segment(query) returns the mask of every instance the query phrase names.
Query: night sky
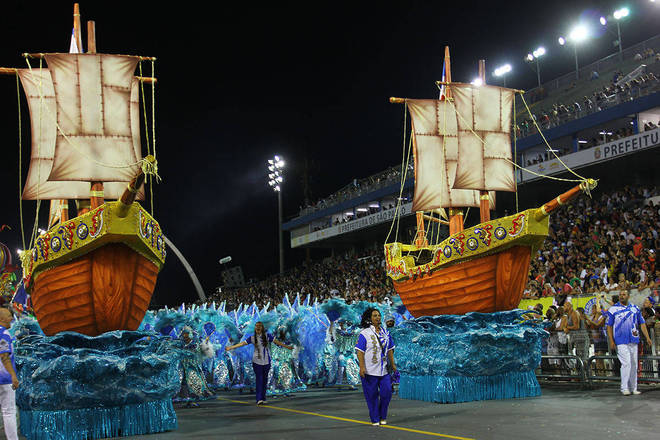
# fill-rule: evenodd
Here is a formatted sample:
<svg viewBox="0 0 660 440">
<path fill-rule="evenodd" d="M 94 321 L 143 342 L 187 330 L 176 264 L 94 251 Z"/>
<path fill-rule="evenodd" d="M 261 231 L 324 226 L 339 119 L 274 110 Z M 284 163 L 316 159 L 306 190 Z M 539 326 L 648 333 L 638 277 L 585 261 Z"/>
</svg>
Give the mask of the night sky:
<svg viewBox="0 0 660 440">
<path fill-rule="evenodd" d="M 230 255 L 247 277 L 263 277 L 278 271 L 277 228 L 277 197 L 267 184 L 266 160 L 279 153 L 287 162 L 283 192 L 285 221 L 295 216 L 303 202 L 303 171 L 307 165 L 312 200 L 328 195 L 355 179 L 365 177 L 401 162 L 403 106 L 388 104 L 387 97 L 433 98 L 438 96 L 435 81 L 440 79 L 445 45 L 451 46 L 452 80 L 470 82 L 477 74 L 477 59 L 485 59 L 488 83 L 502 84 L 491 72 L 502 63 L 511 63 L 513 71 L 506 80 L 509 87 L 528 89 L 536 85 L 536 73 L 522 58 L 541 44 L 548 52 L 541 62 L 542 81 L 554 78 L 574 70 L 573 48 L 559 46 L 556 39 L 581 19 L 588 20 L 597 35 L 578 48 L 581 66 L 614 52 L 615 26 L 604 32 L 597 19 L 626 4 L 632 13 L 621 26 L 624 48 L 656 34 L 660 5 L 649 2 L 576 1 L 474 2 L 409 1 L 387 2 L 239 2 L 178 2 L 176 7 L 162 2 L 81 2 L 84 44 L 86 48 L 86 20 L 95 20 L 98 52 L 156 56 L 156 144 L 162 183 L 155 187 L 155 215 L 164 231 L 189 260 L 208 294 L 220 283 L 219 258 Z M 0 67 L 25 67 L 22 52 L 68 52 L 72 22 L 73 1 L 35 3 L 10 0 L 2 3 Z M 0 239 L 12 249 L 20 247 L 16 81 L 9 75 L 0 78 L 2 168 L 0 224 L 9 224 L 13 230 L 1 232 Z M 195 299 L 194 287 L 171 251 L 156 287 L 154 303 L 170 305 Z M 23 157 L 29 156 L 28 107 L 23 99 Z M 34 221 L 35 202 L 24 202 L 26 231 Z M 300 260 L 304 252 L 287 250 L 286 258 L 288 267 Z"/>
</svg>

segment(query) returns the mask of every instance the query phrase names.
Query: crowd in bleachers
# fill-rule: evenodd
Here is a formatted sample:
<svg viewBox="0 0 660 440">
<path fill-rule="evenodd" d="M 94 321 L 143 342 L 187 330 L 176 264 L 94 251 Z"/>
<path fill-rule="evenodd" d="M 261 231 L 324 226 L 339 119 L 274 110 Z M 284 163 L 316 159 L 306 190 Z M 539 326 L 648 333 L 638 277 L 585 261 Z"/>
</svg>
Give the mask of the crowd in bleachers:
<svg viewBox="0 0 660 440">
<path fill-rule="evenodd" d="M 625 82 L 621 82 L 623 75 L 621 71 L 616 71 L 613 76 L 611 83 L 596 90 L 580 99 L 569 102 L 554 102 L 550 108 L 544 108 L 532 113 L 532 116 L 524 119 L 516 126 L 516 134 L 519 139 L 539 132 L 537 131 L 536 124 L 543 130 L 552 128 L 563 124 L 571 120 L 577 119 L 588 115 L 660 90 L 660 81 L 653 72 L 643 74 L 638 77 Z"/>
<path fill-rule="evenodd" d="M 245 287 L 226 289 L 213 295 L 209 300 L 226 301 L 233 306 L 243 303 L 255 302 L 262 306 L 269 302 L 276 304 L 281 303 L 286 293 L 291 298 L 299 294 L 304 297 L 309 294 L 320 301 L 337 296 L 344 298 L 349 302 L 365 300 L 378 302 L 387 301 L 393 292 L 391 282 L 385 272 L 382 248 L 363 251 L 357 254 L 352 252 L 293 268 L 285 273 L 272 276 L 264 280 Z"/>
<path fill-rule="evenodd" d="M 621 289 L 657 287 L 660 270 L 660 266 L 656 267 L 656 250 L 660 249 L 660 213 L 658 207 L 651 202 L 645 204 L 646 199 L 659 195 L 657 188 L 626 187 L 622 190 L 609 193 L 593 193 L 593 198 L 583 197 L 551 216 L 550 233 L 538 257 L 531 261 L 530 281 L 525 291 L 525 297 L 532 298 L 560 295 L 564 296 L 579 293 L 591 294 Z"/>
<path fill-rule="evenodd" d="M 316 211 L 331 207 L 340 203 L 354 198 L 391 184 L 400 182 L 401 178 L 401 165 L 391 167 L 377 174 L 361 179 L 355 179 L 349 184 L 338 191 L 324 198 L 300 207 L 299 215 L 306 215 Z M 413 168 L 412 162 L 408 168 L 410 173 Z"/>
</svg>

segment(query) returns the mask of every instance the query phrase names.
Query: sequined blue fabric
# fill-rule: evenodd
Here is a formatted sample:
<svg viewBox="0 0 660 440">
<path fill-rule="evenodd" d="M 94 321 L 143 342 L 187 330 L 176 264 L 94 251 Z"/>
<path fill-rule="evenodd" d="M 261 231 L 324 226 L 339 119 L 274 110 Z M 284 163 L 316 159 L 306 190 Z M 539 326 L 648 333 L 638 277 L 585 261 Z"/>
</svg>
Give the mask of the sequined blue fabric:
<svg viewBox="0 0 660 440">
<path fill-rule="evenodd" d="M 179 391 L 179 361 L 190 354 L 180 347 L 178 342 L 157 336 L 150 332 L 115 331 L 92 337 L 72 332 L 64 332 L 54 336 L 30 335 L 16 341 L 15 351 L 17 372 L 21 384 L 16 394 L 17 405 L 21 410 L 40 411 L 118 406 L 170 399 Z"/>
<path fill-rule="evenodd" d="M 541 342 L 548 335 L 539 322 L 522 319 L 527 311 L 515 310 L 490 314 L 472 313 L 460 316 L 451 315 L 420 318 L 404 322 L 390 331 L 396 343 L 395 357 L 401 374 L 400 396 L 407 398 L 440 402 L 456 402 L 474 400 L 532 396 L 541 393 L 533 371 L 541 362 Z"/>
</svg>

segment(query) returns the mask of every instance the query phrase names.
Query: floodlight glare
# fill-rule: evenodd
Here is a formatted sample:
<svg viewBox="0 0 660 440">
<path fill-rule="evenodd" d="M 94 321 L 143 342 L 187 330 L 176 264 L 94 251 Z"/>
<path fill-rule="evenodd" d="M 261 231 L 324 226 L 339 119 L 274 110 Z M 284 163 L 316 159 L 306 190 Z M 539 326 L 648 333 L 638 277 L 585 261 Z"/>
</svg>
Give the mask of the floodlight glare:
<svg viewBox="0 0 660 440">
<path fill-rule="evenodd" d="M 565 40 L 563 37 L 559 37 L 558 39 L 558 43 L 561 45 L 564 45 L 566 41 Z"/>
<path fill-rule="evenodd" d="M 512 69 L 510 64 L 506 64 L 506 65 L 501 66 L 496 69 L 495 68 L 494 75 L 498 77 L 510 72 L 511 70 Z"/>
<path fill-rule="evenodd" d="M 479 86 L 483 85 L 483 82 L 481 78 L 475 78 L 471 83 L 472 85 Z"/>
<path fill-rule="evenodd" d="M 624 7 L 624 8 L 617 10 L 613 13 L 613 17 L 617 20 L 619 20 L 629 15 L 629 9 Z"/>
<path fill-rule="evenodd" d="M 532 61 L 534 60 L 534 56 L 530 53 L 526 56 L 526 60 L 528 61 Z"/>
<path fill-rule="evenodd" d="M 607 24 L 607 19 L 605 17 L 601 16 L 600 19 L 600 24 L 604 26 Z"/>
<path fill-rule="evenodd" d="M 580 42 L 585 40 L 588 36 L 588 31 L 586 27 L 585 26 L 579 25 L 574 28 L 571 32 L 569 36 L 570 39 L 574 42 Z"/>
<path fill-rule="evenodd" d="M 544 47 L 539 47 L 538 49 L 533 52 L 533 56 L 537 58 L 541 57 L 542 56 L 546 53 L 546 51 Z"/>
</svg>

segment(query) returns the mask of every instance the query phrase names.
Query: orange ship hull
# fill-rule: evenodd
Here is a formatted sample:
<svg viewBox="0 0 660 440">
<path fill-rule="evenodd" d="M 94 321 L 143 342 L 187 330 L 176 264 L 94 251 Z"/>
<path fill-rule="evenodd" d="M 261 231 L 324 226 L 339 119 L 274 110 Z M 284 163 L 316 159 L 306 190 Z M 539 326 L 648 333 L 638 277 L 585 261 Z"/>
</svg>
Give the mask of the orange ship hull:
<svg viewBox="0 0 660 440">
<path fill-rule="evenodd" d="M 393 282 L 395 289 L 411 314 L 415 317 L 452 314 L 457 315 L 473 312 L 489 313 L 514 309 L 520 302 L 528 275 L 531 253 L 531 246 L 513 246 L 495 254 L 481 257 L 440 268 L 427 275 L 422 275 L 413 279 Z"/>
<path fill-rule="evenodd" d="M 69 262 L 57 266 L 43 272 L 34 281 L 31 299 L 34 311 L 40 326 L 46 335 L 52 335 L 64 331 L 73 331 L 92 336 L 115 330 L 137 330 L 150 303 L 159 269 L 153 262 L 123 244 L 117 243 L 109 243 Z"/>
</svg>

